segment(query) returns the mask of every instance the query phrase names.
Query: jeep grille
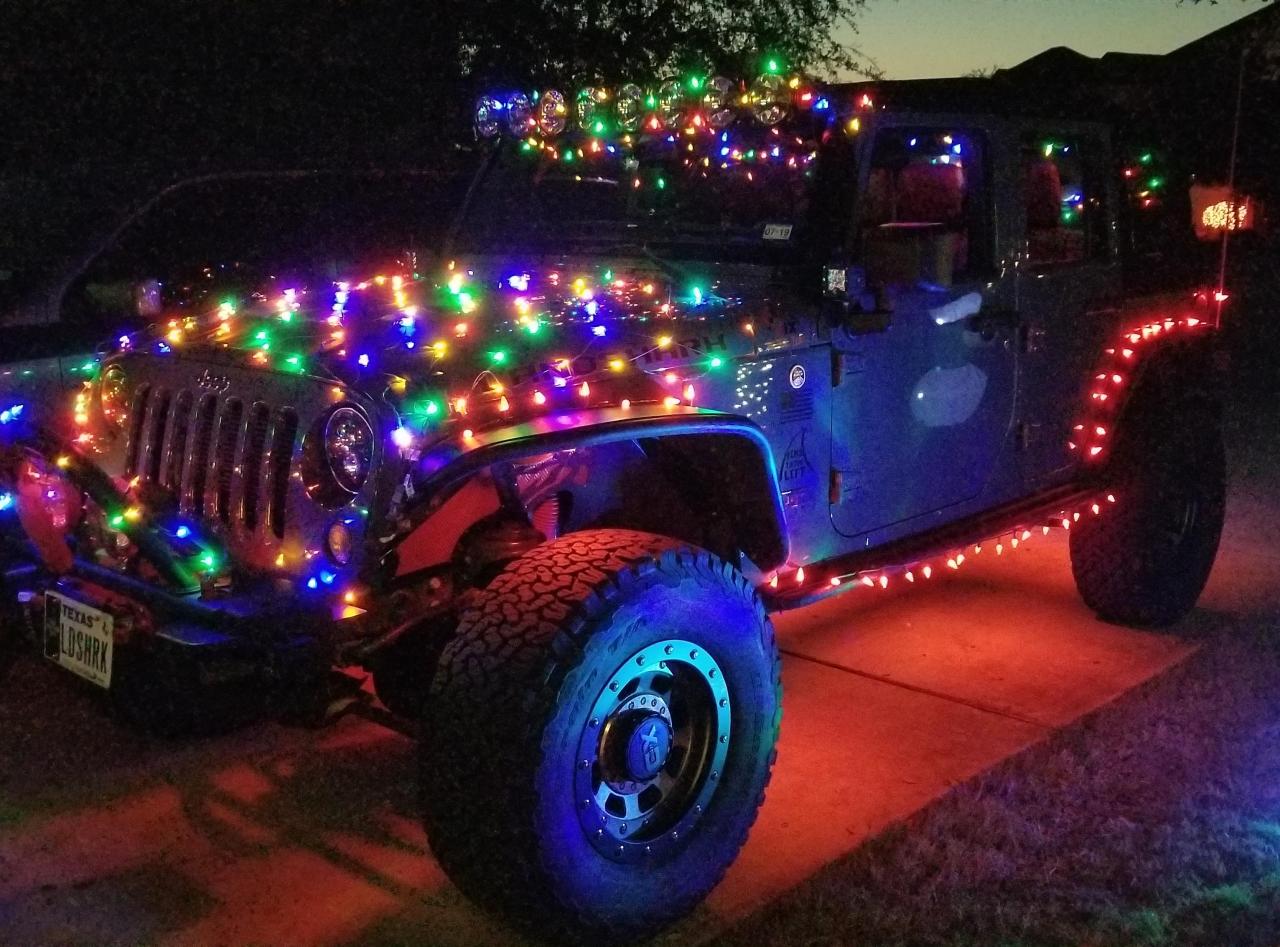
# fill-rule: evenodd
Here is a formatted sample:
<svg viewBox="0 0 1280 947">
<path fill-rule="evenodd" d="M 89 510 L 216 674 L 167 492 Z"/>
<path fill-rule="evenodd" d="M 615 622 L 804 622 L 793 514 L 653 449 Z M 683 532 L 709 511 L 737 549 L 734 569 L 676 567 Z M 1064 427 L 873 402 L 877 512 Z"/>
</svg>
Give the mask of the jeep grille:
<svg viewBox="0 0 1280 947">
<path fill-rule="evenodd" d="M 217 519 L 239 533 L 272 533 L 277 539 L 284 536 L 287 513 L 288 480 L 299 426 L 297 413 L 291 408 L 277 408 L 260 401 L 249 402 L 232 395 L 169 389 L 142 383 L 134 392 L 125 460 L 125 474 L 174 492 L 181 513 L 197 518 Z"/>
</svg>

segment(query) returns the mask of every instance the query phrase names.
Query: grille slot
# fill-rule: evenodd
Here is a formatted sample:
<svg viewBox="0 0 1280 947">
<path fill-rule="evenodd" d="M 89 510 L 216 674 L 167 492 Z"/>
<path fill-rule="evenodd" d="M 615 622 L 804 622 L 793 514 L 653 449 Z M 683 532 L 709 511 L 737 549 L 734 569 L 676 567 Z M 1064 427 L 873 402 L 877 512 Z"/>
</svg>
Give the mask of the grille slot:
<svg viewBox="0 0 1280 947">
<path fill-rule="evenodd" d="M 263 467 L 263 455 L 266 444 L 270 419 L 270 411 L 266 404 L 258 402 L 252 406 L 247 423 L 242 467 L 243 491 L 242 518 L 246 528 L 252 531 L 258 526 L 258 510 L 260 487 L 260 478 Z"/>
<path fill-rule="evenodd" d="M 147 439 L 143 446 L 143 459 L 142 466 L 146 473 L 146 477 L 153 482 L 159 482 L 163 463 L 163 451 L 166 431 L 168 426 L 171 397 L 169 391 L 161 389 L 152 397 L 148 412 Z"/>
<path fill-rule="evenodd" d="M 243 414 L 243 405 L 239 399 L 233 398 L 225 400 L 219 419 L 212 465 L 213 469 L 215 494 L 214 514 L 226 524 L 231 521 L 232 484 L 236 463 L 236 449 L 239 441 Z"/>
<path fill-rule="evenodd" d="M 136 390 L 129 415 L 129 430 L 126 451 L 126 472 L 129 477 L 136 475 L 138 470 L 147 410 L 151 394 L 151 385 L 142 384 Z"/>
<path fill-rule="evenodd" d="M 163 464 L 161 478 L 162 486 L 178 489 L 181 485 L 184 465 L 188 452 L 188 445 L 193 397 L 191 391 L 183 391 L 173 398 L 168 427 L 168 439 L 164 444 L 162 455 Z"/>
<path fill-rule="evenodd" d="M 197 516 L 203 515 L 205 507 L 205 492 L 207 481 L 210 448 L 212 441 L 214 422 L 217 411 L 217 400 L 214 395 L 206 394 L 200 400 L 196 411 L 194 434 L 188 467 L 188 481 L 184 486 L 182 501 L 183 507 Z"/>
<path fill-rule="evenodd" d="M 278 538 L 283 538 L 286 519 L 286 505 L 292 456 L 299 425 L 298 416 L 293 410 L 285 408 L 279 412 L 276 421 L 269 462 L 270 490 L 269 496 L 268 521 L 272 531 Z"/>
<path fill-rule="evenodd" d="M 214 518 L 231 527 L 235 534 L 273 534 L 277 540 L 285 536 L 291 467 L 300 424 L 296 410 L 215 393 L 141 385 L 134 394 L 128 429 L 125 463 L 127 474 L 171 490 L 183 515 Z"/>
</svg>

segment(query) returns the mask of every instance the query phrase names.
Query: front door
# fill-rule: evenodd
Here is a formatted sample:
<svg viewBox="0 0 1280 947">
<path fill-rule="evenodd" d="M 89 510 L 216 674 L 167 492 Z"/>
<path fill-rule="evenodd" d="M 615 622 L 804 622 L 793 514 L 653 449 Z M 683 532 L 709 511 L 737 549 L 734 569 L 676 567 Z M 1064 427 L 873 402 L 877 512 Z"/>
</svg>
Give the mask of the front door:
<svg viewBox="0 0 1280 947">
<path fill-rule="evenodd" d="M 964 503 L 984 495 L 1008 449 L 1014 411 L 1016 362 L 1015 277 L 997 267 L 996 194 L 988 182 L 1004 179 L 1003 159 L 979 132 L 954 126 L 882 127 L 873 145 L 858 220 L 864 262 L 874 253 L 907 254 L 921 269 L 917 279 L 894 282 L 882 296 L 893 307 L 889 328 L 865 335 L 837 329 L 832 341 L 835 354 L 831 519 L 839 534 L 858 537 L 887 527 L 891 533 L 918 530 L 923 516 L 931 526 L 964 512 Z"/>
</svg>

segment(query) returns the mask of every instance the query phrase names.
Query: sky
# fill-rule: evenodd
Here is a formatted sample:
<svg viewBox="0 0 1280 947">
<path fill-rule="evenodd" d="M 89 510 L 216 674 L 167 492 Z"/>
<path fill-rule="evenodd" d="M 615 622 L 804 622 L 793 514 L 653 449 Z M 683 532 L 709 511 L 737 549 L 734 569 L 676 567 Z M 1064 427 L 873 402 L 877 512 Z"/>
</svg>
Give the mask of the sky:
<svg viewBox="0 0 1280 947">
<path fill-rule="evenodd" d="M 1218 4 L 1182 2 L 1175 0 L 868 0 L 851 43 L 877 62 L 887 78 L 902 79 L 960 75 L 975 69 L 1014 65 L 1049 47 L 1066 45 L 1093 57 L 1108 51 L 1165 53 L 1265 6 L 1263 0 L 1220 0 Z"/>
</svg>

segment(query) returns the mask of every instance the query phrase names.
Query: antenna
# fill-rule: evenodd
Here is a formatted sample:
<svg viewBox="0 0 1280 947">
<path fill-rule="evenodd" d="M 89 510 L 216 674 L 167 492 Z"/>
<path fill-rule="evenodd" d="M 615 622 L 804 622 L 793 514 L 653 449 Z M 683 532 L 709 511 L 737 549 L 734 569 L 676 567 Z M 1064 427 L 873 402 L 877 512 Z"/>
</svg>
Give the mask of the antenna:
<svg viewBox="0 0 1280 947">
<path fill-rule="evenodd" d="M 1242 122 L 1243 96 L 1246 68 L 1249 47 L 1247 41 L 1241 48 L 1237 80 L 1236 101 L 1228 174 L 1228 198 L 1229 214 L 1233 220 L 1238 219 L 1238 211 L 1236 189 L 1236 177 L 1240 131 Z M 1227 227 L 1223 232 L 1219 269 L 1217 290 L 1215 297 L 1217 304 L 1216 322 L 1221 326 L 1222 312 L 1226 297 L 1225 283 L 1228 263 L 1230 238 L 1232 227 Z"/>
</svg>

